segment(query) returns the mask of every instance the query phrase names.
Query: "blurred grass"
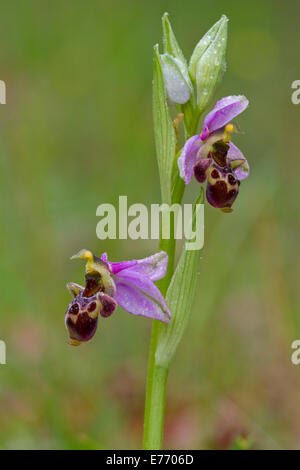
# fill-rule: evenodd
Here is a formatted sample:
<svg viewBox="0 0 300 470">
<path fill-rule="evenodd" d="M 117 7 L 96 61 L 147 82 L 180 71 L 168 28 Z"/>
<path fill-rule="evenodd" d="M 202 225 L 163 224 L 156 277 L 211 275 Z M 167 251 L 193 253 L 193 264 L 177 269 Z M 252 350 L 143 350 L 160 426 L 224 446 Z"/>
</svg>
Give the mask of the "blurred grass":
<svg viewBox="0 0 300 470">
<path fill-rule="evenodd" d="M 251 163 L 251 178 L 243 184 L 233 214 L 227 215 L 206 207 L 205 243 L 192 319 L 171 371 L 168 391 L 165 447 L 170 448 L 226 448 L 249 435 L 254 448 L 299 448 L 300 428 L 298 397 L 300 369 L 290 363 L 290 345 L 300 334 L 298 279 L 298 208 L 297 179 L 299 168 L 299 109 L 290 103 L 291 84 L 300 74 L 297 56 L 299 2 L 272 0 L 241 2 L 236 0 L 203 2 L 139 1 L 39 1 L 2 1 L 0 24 L 0 78 L 7 84 L 7 105 L 0 107 L 0 204 L 2 217 L 0 274 L 1 288 L 0 338 L 7 342 L 7 365 L 0 367 L 0 448 L 139 448 L 141 440 L 145 375 L 150 329 L 150 321 L 130 316 L 119 309 L 112 318 L 102 323 L 94 341 L 77 349 L 67 346 L 63 315 L 70 299 L 64 283 L 82 281 L 82 264 L 68 261 L 70 256 L 84 246 L 100 253 L 107 250 L 113 260 L 148 256 L 157 249 L 155 241 L 99 241 L 96 237 L 96 207 L 103 202 L 117 203 L 119 194 L 127 194 L 129 203 L 140 202 L 149 204 L 160 199 L 151 120 L 152 46 L 161 38 L 160 17 L 167 10 L 184 51 L 188 56 L 203 33 L 224 13 L 230 18 L 227 72 L 215 98 L 243 92 L 250 100 L 251 106 L 238 120 L 242 133 L 234 138 Z M 195 183 L 185 197 L 191 201 L 199 188 Z"/>
</svg>

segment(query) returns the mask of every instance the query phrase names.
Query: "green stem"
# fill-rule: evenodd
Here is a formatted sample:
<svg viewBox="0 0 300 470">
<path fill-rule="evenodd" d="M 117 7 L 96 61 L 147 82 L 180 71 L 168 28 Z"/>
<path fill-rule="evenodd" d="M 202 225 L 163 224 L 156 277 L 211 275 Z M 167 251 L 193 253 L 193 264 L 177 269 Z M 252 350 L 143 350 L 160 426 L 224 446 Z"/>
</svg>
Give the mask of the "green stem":
<svg viewBox="0 0 300 470">
<path fill-rule="evenodd" d="M 168 373 L 168 369 L 155 365 L 155 354 L 159 332 L 160 326 L 159 322 L 154 320 L 153 323 L 149 357 L 147 381 L 145 410 L 144 423 L 144 428 L 143 449 L 148 450 L 160 450 L 162 446 L 164 419 L 165 399 L 166 385 Z"/>
<path fill-rule="evenodd" d="M 185 136 L 185 140 L 189 139 L 191 137 L 197 133 L 198 124 L 200 117 L 202 113 L 195 105 L 193 100 L 189 100 L 186 104 L 182 106 L 182 111 L 184 114 Z"/>
<path fill-rule="evenodd" d="M 145 412 L 144 419 L 144 426 L 143 449 L 148 450 L 160 450 L 162 447 L 164 418 L 165 402 L 166 386 L 169 369 L 159 366 L 155 363 L 155 355 L 161 324 L 158 320 L 153 320 L 152 332 L 148 365 L 146 392 Z M 160 250 L 167 252 L 169 258 L 167 274 L 163 279 L 159 281 L 158 286 L 164 296 L 165 296 L 173 274 L 176 243 L 174 239 L 174 225 L 171 229 L 170 239 L 166 240 L 160 239 Z M 190 137 L 196 133 L 200 113 L 189 110 L 190 114 L 185 125 L 186 138 Z M 177 177 L 172 194 L 172 203 L 180 203 L 184 192 L 184 184 L 182 180 Z M 174 163 L 177 165 L 177 159 Z"/>
<path fill-rule="evenodd" d="M 155 365 L 155 355 L 161 324 L 158 320 L 153 320 L 152 332 L 148 365 L 144 422 L 144 428 L 143 449 L 148 450 L 157 450 L 161 449 L 162 445 L 164 419 L 165 399 L 166 385 L 168 374 L 168 369 Z M 175 245 L 175 241 L 173 237 L 168 240 L 161 240 L 160 245 L 160 249 L 166 251 L 169 258 L 167 275 L 157 284 L 163 295 L 165 295 L 172 276 L 174 267 Z"/>
</svg>

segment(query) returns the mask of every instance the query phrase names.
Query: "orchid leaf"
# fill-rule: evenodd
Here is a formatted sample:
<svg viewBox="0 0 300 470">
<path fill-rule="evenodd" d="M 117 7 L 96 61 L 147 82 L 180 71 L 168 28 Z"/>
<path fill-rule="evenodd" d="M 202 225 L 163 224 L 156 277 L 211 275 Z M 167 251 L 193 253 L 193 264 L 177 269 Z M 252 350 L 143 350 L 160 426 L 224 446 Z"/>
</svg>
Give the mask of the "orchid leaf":
<svg viewBox="0 0 300 470">
<path fill-rule="evenodd" d="M 187 239 L 185 245 L 167 292 L 166 299 L 172 314 L 172 319 L 170 323 L 161 327 L 155 356 L 156 364 L 162 367 L 168 368 L 179 343 L 184 333 L 187 323 L 189 319 L 193 301 L 195 296 L 195 291 L 197 283 L 197 275 L 201 249 L 195 250 L 190 250 Z M 194 205 L 193 217 L 190 226 L 190 232 L 195 229 L 197 218 L 199 218 L 199 214 L 203 215 L 203 188 Z M 202 218 L 201 224 L 205 223 Z"/>
</svg>

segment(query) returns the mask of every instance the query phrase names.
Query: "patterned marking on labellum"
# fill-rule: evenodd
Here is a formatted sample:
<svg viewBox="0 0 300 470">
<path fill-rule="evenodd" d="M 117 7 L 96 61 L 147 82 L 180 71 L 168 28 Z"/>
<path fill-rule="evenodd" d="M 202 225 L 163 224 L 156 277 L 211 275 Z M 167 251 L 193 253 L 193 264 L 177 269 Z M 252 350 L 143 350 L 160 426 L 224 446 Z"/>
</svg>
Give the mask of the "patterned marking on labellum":
<svg viewBox="0 0 300 470">
<path fill-rule="evenodd" d="M 65 320 L 66 327 L 68 331 L 70 339 L 77 341 L 76 346 L 79 342 L 83 342 L 87 341 L 93 337 L 97 329 L 98 317 L 101 305 L 100 301 L 97 296 L 89 297 L 84 297 L 82 291 L 71 303 L 68 308 L 66 313 Z M 74 345 L 71 340 L 70 344 Z"/>
<path fill-rule="evenodd" d="M 96 331 L 98 322 L 98 318 L 91 318 L 86 311 L 79 314 L 76 323 L 73 323 L 71 318 L 68 316 L 66 319 L 66 326 L 69 333 L 70 339 L 76 340 L 81 342 L 85 342 L 91 339 L 94 335 Z"/>
<path fill-rule="evenodd" d="M 70 313 L 73 315 L 77 315 L 79 312 L 79 307 L 78 303 L 75 303 L 70 307 L 69 312 Z"/>
<path fill-rule="evenodd" d="M 220 175 L 218 171 L 219 170 L 213 169 L 213 171 L 211 173 L 212 178 L 216 179 L 220 177 Z"/>
<path fill-rule="evenodd" d="M 237 181 L 234 176 L 230 174 L 226 176 L 227 171 L 224 171 L 222 176 L 216 180 L 212 179 L 214 171 L 218 171 L 214 169 L 211 173 L 207 186 L 206 191 L 206 196 L 209 203 L 213 206 L 217 208 L 230 208 L 235 200 L 238 194 L 239 190 L 239 186 Z"/>
<path fill-rule="evenodd" d="M 96 309 L 97 303 L 94 301 L 90 303 L 87 308 L 88 312 L 92 312 Z"/>
<path fill-rule="evenodd" d="M 227 176 L 228 181 L 231 185 L 235 185 L 236 183 L 236 179 L 232 174 L 228 174 L 228 178 Z"/>
</svg>

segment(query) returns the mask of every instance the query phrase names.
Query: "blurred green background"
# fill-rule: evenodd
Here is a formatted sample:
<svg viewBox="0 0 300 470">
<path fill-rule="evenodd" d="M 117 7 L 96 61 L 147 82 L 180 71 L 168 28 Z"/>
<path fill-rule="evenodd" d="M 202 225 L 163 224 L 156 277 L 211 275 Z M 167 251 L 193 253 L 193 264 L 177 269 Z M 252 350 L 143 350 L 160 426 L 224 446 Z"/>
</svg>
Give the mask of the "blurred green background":
<svg viewBox="0 0 300 470">
<path fill-rule="evenodd" d="M 70 256 L 85 246 L 99 254 L 106 250 L 113 261 L 147 256 L 158 250 L 156 241 L 101 241 L 96 238 L 96 208 L 101 202 L 117 203 L 119 195 L 128 195 L 128 203 L 158 203 L 160 198 L 151 114 L 152 46 L 161 39 L 160 19 L 164 11 L 168 11 L 178 39 L 188 57 L 204 32 L 224 13 L 230 18 L 226 74 L 215 98 L 242 93 L 249 98 L 251 106 L 237 121 L 243 133 L 234 138 L 251 163 L 251 176 L 242 186 L 232 214 L 225 214 L 206 206 L 205 245 L 200 266 L 198 288 L 190 323 L 172 366 L 168 385 L 165 442 L 165 448 L 229 448 L 237 436 L 249 437 L 255 448 L 300 448 L 300 368 L 291 363 L 291 342 L 300 337 L 298 238 L 299 108 L 291 103 L 291 82 L 300 78 L 299 51 L 299 23 L 300 5 L 298 1 L 254 0 L 250 2 L 212 0 L 110 1 L 55 0 L 48 2 L 29 0 L 1 1 L 0 34 L 0 77 L 7 85 L 7 105 L 0 105 L 1 283 L 0 338 L 7 343 L 7 364 L 0 366 L 0 448 L 22 448 L 78 449 L 91 448 L 139 448 L 141 444 L 145 379 L 151 323 L 148 319 L 134 317 L 119 309 L 110 319 L 103 321 L 93 341 L 78 348 L 69 347 L 64 326 L 64 314 L 70 298 L 64 284 L 83 281 L 83 263 L 69 261 Z M 185 200 L 191 202 L 200 187 L 194 182 Z"/>
</svg>

